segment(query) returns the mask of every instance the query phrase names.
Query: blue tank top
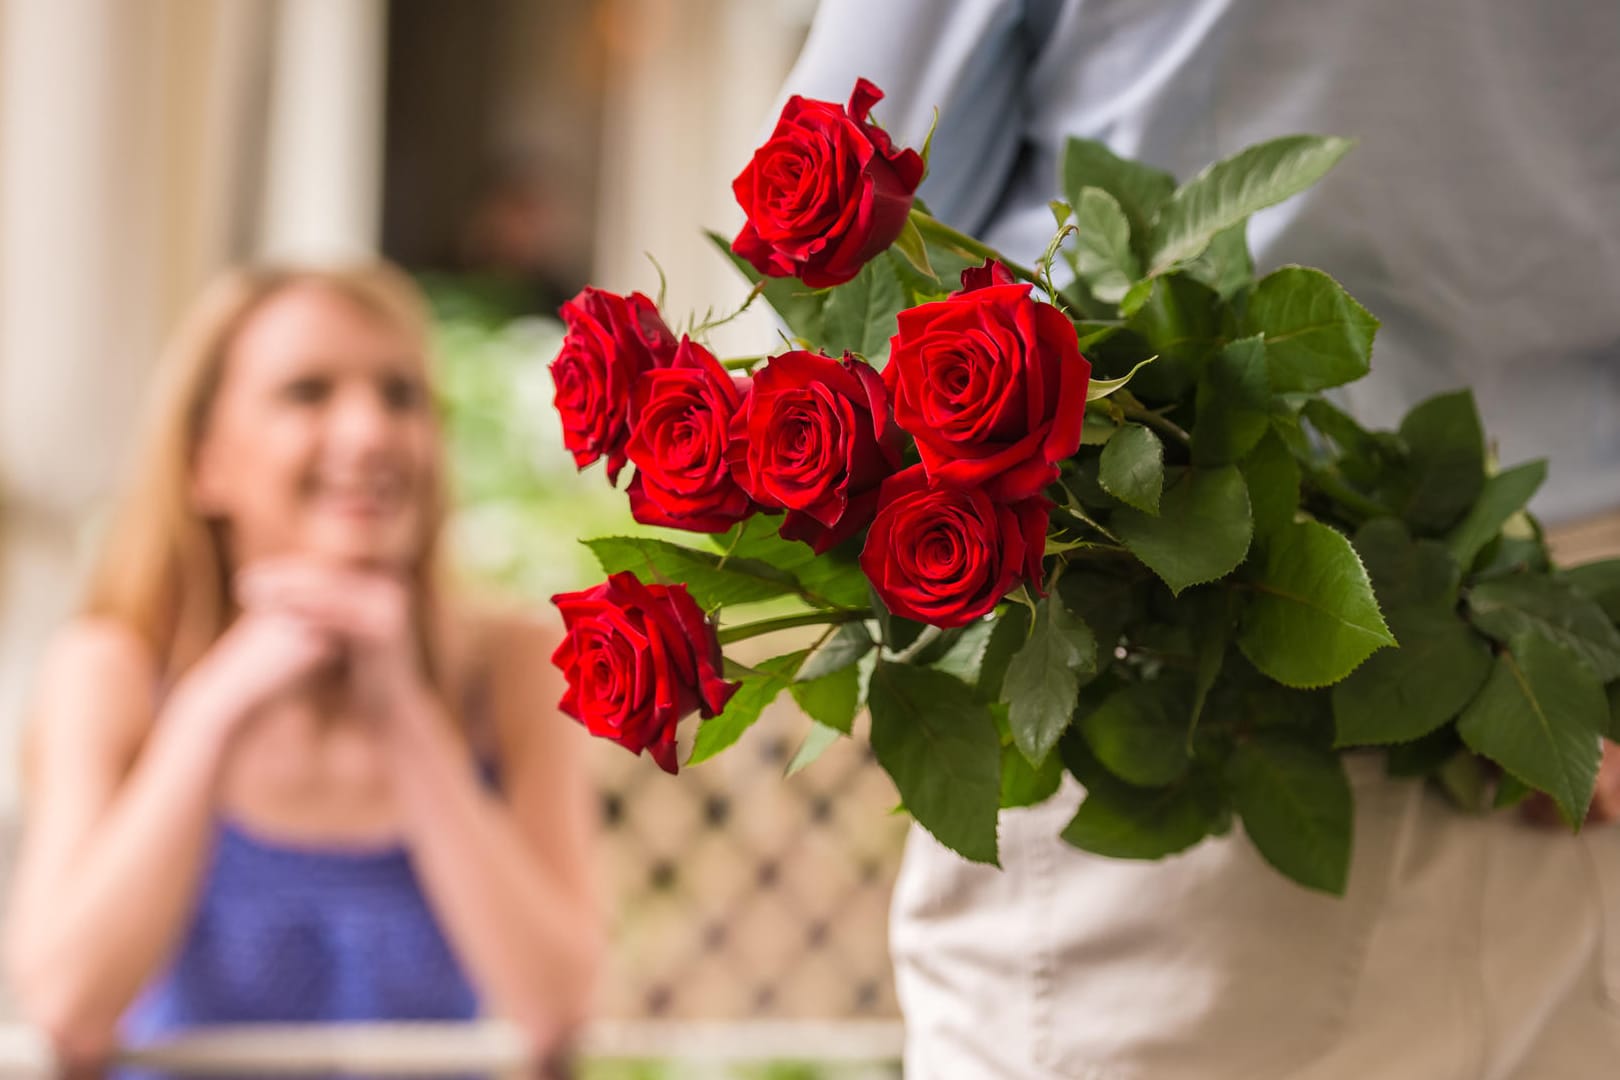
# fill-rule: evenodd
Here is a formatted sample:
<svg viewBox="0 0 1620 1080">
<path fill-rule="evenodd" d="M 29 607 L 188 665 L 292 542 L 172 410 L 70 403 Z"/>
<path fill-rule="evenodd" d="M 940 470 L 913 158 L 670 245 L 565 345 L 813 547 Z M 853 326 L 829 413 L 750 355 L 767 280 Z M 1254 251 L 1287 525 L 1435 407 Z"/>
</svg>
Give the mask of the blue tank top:
<svg viewBox="0 0 1620 1080">
<path fill-rule="evenodd" d="M 428 904 L 405 847 L 398 844 L 367 848 L 309 847 L 268 840 L 226 820 L 221 822 L 190 927 L 171 965 L 152 982 L 123 1018 L 123 1037 L 128 1045 L 141 1045 L 188 1028 L 226 1023 L 473 1019 L 479 1001 Z"/>
</svg>

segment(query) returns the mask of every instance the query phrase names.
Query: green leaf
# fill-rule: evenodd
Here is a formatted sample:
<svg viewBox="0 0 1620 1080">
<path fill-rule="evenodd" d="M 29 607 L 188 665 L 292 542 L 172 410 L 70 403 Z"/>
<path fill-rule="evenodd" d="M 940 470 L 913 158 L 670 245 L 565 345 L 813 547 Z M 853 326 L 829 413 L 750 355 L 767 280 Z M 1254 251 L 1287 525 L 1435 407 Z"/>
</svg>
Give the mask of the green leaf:
<svg viewBox="0 0 1620 1080">
<path fill-rule="evenodd" d="M 1368 573 L 1380 605 L 1386 610 L 1427 605 L 1450 607 L 1455 603 L 1461 572 L 1445 546 L 1433 540 L 1413 541 L 1405 524 L 1394 516 L 1370 519 L 1357 531 L 1353 543 Z"/>
<path fill-rule="evenodd" d="M 1192 459 L 1196 465 L 1220 465 L 1235 461 L 1248 454 L 1265 434 L 1269 425 L 1270 393 L 1265 346 L 1261 337 L 1248 337 L 1233 342 L 1214 355 L 1199 382 L 1196 401 L 1196 421 L 1192 438 Z"/>
<path fill-rule="evenodd" d="M 1089 627 L 1064 604 L 1059 594 L 1041 599 L 1036 606 L 1031 632 L 1023 645 L 1008 663 L 1000 697 L 1009 705 L 1009 724 L 1018 748 L 1033 764 L 1046 758 L 1073 718 L 1081 675 L 1096 671 L 1096 642 Z"/>
<path fill-rule="evenodd" d="M 978 696 L 987 701 L 1000 701 L 1006 673 L 1012 657 L 1023 647 L 1029 636 L 1033 614 L 1030 608 L 1022 604 L 1006 604 L 994 619 L 994 626 L 981 663 L 977 685 Z"/>
<path fill-rule="evenodd" d="M 1163 444 L 1151 430 L 1142 425 L 1126 424 L 1105 446 L 1100 456 L 1099 483 L 1107 492 L 1129 505 L 1149 514 L 1157 515 L 1163 484 Z"/>
<path fill-rule="evenodd" d="M 1562 646 L 1586 662 L 1601 682 L 1620 678 L 1620 633 L 1598 603 L 1566 581 L 1538 574 L 1519 574 L 1478 583 L 1468 592 L 1468 607 L 1474 626 L 1499 641 L 1507 642 L 1524 632 L 1534 633 Z"/>
<path fill-rule="evenodd" d="M 798 673 L 798 681 L 805 682 L 816 680 L 845 668 L 853 666 L 877 644 L 863 622 L 849 622 L 842 625 L 818 648 L 813 652 Z"/>
<path fill-rule="evenodd" d="M 795 592 L 799 585 L 792 575 L 760 560 L 735 558 L 723 561 L 719 555 L 647 537 L 603 537 L 583 541 L 593 552 L 607 574 L 632 571 L 645 582 L 684 583 L 700 607 L 706 610 L 721 606 L 765 600 Z"/>
<path fill-rule="evenodd" d="M 1500 779 L 1492 805 L 1493 809 L 1503 809 L 1518 805 L 1534 791 L 1529 786 L 1510 774 L 1504 774 Z"/>
<path fill-rule="evenodd" d="M 1574 828 L 1582 821 L 1590 802 L 1602 753 L 1600 736 L 1607 726 L 1608 709 L 1601 683 L 1578 657 L 1553 642 L 1529 633 L 1516 638 L 1508 650 L 1499 654 L 1486 683 L 1458 720 L 1458 731 L 1469 747 L 1496 762 L 1515 777 L 1552 796 L 1565 820 Z"/>
<path fill-rule="evenodd" d="M 1000 741 L 988 710 L 961 681 L 937 671 L 893 663 L 880 663 L 873 674 L 870 692 L 871 745 L 879 763 L 894 781 L 906 808 L 939 842 L 971 860 L 997 865 L 996 819 L 1000 801 Z"/>
<path fill-rule="evenodd" d="M 1098 187 L 1087 186 L 1082 188 L 1074 205 L 1074 223 L 1078 229 L 1073 258 L 1076 273 L 1088 284 L 1095 298 L 1116 305 L 1141 275 L 1141 267 L 1131 247 L 1130 225 L 1120 204 L 1112 195 Z"/>
<path fill-rule="evenodd" d="M 1079 205 L 1082 189 L 1089 186 L 1104 191 L 1114 198 L 1128 221 L 1132 232 L 1144 243 L 1148 235 L 1148 227 L 1175 189 L 1175 181 L 1169 174 L 1138 162 L 1120 158 L 1100 142 L 1071 137 L 1066 143 L 1062 162 L 1063 192 L 1071 205 Z"/>
<path fill-rule="evenodd" d="M 1279 202 L 1313 185 L 1354 145 L 1347 139 L 1318 136 L 1288 136 L 1252 146 L 1221 162 L 1215 163 L 1175 191 L 1160 212 L 1152 230 L 1151 273 L 1160 274 L 1176 263 L 1197 257 L 1218 233 L 1241 223 L 1256 211 Z"/>
<path fill-rule="evenodd" d="M 1240 468 L 1251 498 L 1255 535 L 1266 536 L 1286 526 L 1293 521 L 1299 505 L 1301 476 L 1300 466 L 1274 427 L 1264 434 L 1242 462 Z"/>
<path fill-rule="evenodd" d="M 1187 468 L 1163 492 L 1157 517 L 1127 506 L 1115 512 L 1112 525 L 1128 548 L 1176 593 L 1190 586 L 1222 577 L 1240 565 L 1248 550 L 1252 533 L 1249 498 L 1242 475 L 1234 465 L 1210 469 Z"/>
<path fill-rule="evenodd" d="M 742 678 L 742 684 L 720 714 L 700 723 L 687 766 L 695 765 L 711 758 L 737 741 L 743 733 L 757 721 L 763 711 L 785 689 L 807 654 L 807 649 L 768 659 L 754 667 L 755 674 Z"/>
<path fill-rule="evenodd" d="M 859 702 L 859 672 L 853 664 L 830 672 L 814 679 L 793 681 L 789 686 L 791 695 L 805 713 L 818 723 L 831 727 L 845 734 L 851 734 Z"/>
<path fill-rule="evenodd" d="M 986 650 L 995 626 L 995 620 L 979 619 L 967 626 L 943 632 L 932 647 L 922 650 L 911 659 L 911 663 L 922 664 L 952 675 L 973 686 L 978 683 Z"/>
<path fill-rule="evenodd" d="M 1133 284 L 1119 303 L 1119 310 L 1122 317 L 1128 319 L 1136 315 L 1146 303 L 1151 296 L 1157 279 L 1145 278 Z"/>
<path fill-rule="evenodd" d="M 1183 264 L 1182 272 L 1208 286 L 1227 301 L 1253 281 L 1254 269 L 1246 238 L 1246 220 L 1215 234 L 1206 250 L 1196 258 Z"/>
<path fill-rule="evenodd" d="M 1087 398 L 1088 403 L 1105 398 L 1125 387 L 1140 369 L 1154 361 L 1157 357 L 1149 357 L 1135 364 L 1124 376 L 1114 379 L 1088 379 Z"/>
<path fill-rule="evenodd" d="M 1392 778 L 1417 778 L 1431 775 L 1456 753 L 1469 753 L 1463 745 L 1454 725 L 1446 725 L 1414 741 L 1390 746 L 1386 754 L 1386 772 Z"/>
<path fill-rule="evenodd" d="M 865 608 L 869 602 L 869 584 L 849 546 L 842 546 L 818 557 L 807 544 L 781 538 L 777 531 L 782 519 L 761 514 L 747 520 L 726 533 L 714 536 L 711 540 L 728 565 L 738 560 L 767 564 L 796 581 L 806 600 L 814 606 L 850 609 Z"/>
<path fill-rule="evenodd" d="M 1169 400 L 1179 398 L 1194 385 L 1199 368 L 1218 345 L 1221 337 L 1221 300 L 1215 292 L 1196 280 L 1180 273 L 1154 279 L 1147 301 L 1127 320 L 1126 328 L 1144 339 L 1160 360 L 1140 376 L 1143 395 Z"/>
<path fill-rule="evenodd" d="M 1076 848 L 1109 857 L 1155 860 L 1185 850 L 1212 833 L 1222 832 L 1229 818 L 1216 790 L 1192 777 L 1169 788 L 1143 788 L 1120 782 L 1105 771 L 1093 758 L 1083 739 L 1071 735 L 1062 742 L 1062 760 L 1086 787 L 1086 798 L 1061 835 L 1064 840 Z"/>
<path fill-rule="evenodd" d="M 1351 849 L 1353 800 L 1349 782 L 1338 754 L 1278 738 L 1255 739 L 1239 745 L 1227 763 L 1226 778 L 1232 802 L 1257 849 L 1276 869 L 1306 887 L 1337 895 L 1344 894 L 1348 879 Z"/>
<path fill-rule="evenodd" d="M 1128 685 L 1110 695 L 1096 708 L 1083 713 L 1078 726 L 1099 762 L 1118 778 L 1139 786 L 1158 787 L 1173 783 L 1186 774 L 1190 762 L 1187 743 L 1188 701 L 1162 680 Z"/>
<path fill-rule="evenodd" d="M 1330 527 L 1312 520 L 1290 524 L 1269 536 L 1262 561 L 1249 584 L 1256 592 L 1244 613 L 1237 643 L 1255 667 L 1282 684 L 1302 688 L 1322 687 L 1342 679 L 1380 647 L 1396 644 L 1383 620 L 1367 574 L 1348 539 Z"/>
<path fill-rule="evenodd" d="M 1356 380 L 1370 371 L 1370 353 L 1379 322 L 1330 277 L 1316 269 L 1292 266 L 1274 271 L 1259 282 L 1250 298 L 1241 324 L 1244 335 L 1264 335 L 1272 390 L 1280 393 L 1316 391 Z"/>
<path fill-rule="evenodd" d="M 796 278 L 764 277 L 744 259 L 731 250 L 729 240 L 714 231 L 706 231 L 706 236 L 749 281 L 757 285 L 763 282 L 762 295 L 795 336 L 806 341 L 819 341 L 822 335 L 822 313 L 827 300 L 827 294 L 810 288 Z"/>
<path fill-rule="evenodd" d="M 886 356 L 897 327 L 897 314 L 907 306 L 907 299 L 889 261 L 873 258 L 857 277 L 831 291 L 824 310 L 822 337 L 815 342 L 826 352 L 835 357 L 846 350 L 875 361 Z"/>
<path fill-rule="evenodd" d="M 925 628 L 925 624 L 891 613 L 884 604 L 875 589 L 869 586 L 870 604 L 875 614 L 880 631 L 883 645 L 892 652 L 898 652 L 906 648 L 916 641 Z"/>
<path fill-rule="evenodd" d="M 1450 527 L 1477 500 L 1485 484 L 1485 439 L 1480 419 L 1471 391 L 1464 390 L 1432 397 L 1413 408 L 1403 420 L 1399 430 L 1409 449 L 1410 483 L 1401 507 L 1403 517 L 1418 532 L 1437 535 Z"/>
<path fill-rule="evenodd" d="M 901 232 L 894 243 L 894 249 L 904 256 L 919 273 L 937 280 L 938 276 L 934 270 L 929 259 L 926 242 L 914 220 L 908 216 Z"/>
<path fill-rule="evenodd" d="M 1526 505 L 1545 479 L 1547 463 L 1539 458 L 1488 478 L 1479 497 L 1464 517 L 1446 537 L 1446 542 L 1457 562 L 1465 571 L 1470 568 L 1483 548 L 1499 534 L 1504 523 Z"/>
<path fill-rule="evenodd" d="M 785 769 L 784 777 L 791 777 L 816 761 L 824 751 L 837 742 L 842 733 L 836 729 L 812 721 L 811 729 Z"/>
<path fill-rule="evenodd" d="M 1000 807 L 1010 808 L 1034 805 L 1044 801 L 1057 791 L 1061 783 L 1064 768 L 1057 754 L 1048 755 L 1039 765 L 1031 765 L 1016 745 L 1009 743 L 1001 749 L 1001 788 Z"/>
<path fill-rule="evenodd" d="M 1620 559 L 1608 559 L 1589 563 L 1559 571 L 1558 577 L 1595 599 L 1612 620 L 1620 623 Z"/>
<path fill-rule="evenodd" d="M 1338 746 L 1407 742 L 1421 737 L 1456 716 L 1479 691 L 1491 669 L 1491 652 L 1486 642 L 1450 608 L 1430 607 L 1388 609 L 1387 618 L 1400 647 L 1377 652 L 1331 690 Z"/>
</svg>

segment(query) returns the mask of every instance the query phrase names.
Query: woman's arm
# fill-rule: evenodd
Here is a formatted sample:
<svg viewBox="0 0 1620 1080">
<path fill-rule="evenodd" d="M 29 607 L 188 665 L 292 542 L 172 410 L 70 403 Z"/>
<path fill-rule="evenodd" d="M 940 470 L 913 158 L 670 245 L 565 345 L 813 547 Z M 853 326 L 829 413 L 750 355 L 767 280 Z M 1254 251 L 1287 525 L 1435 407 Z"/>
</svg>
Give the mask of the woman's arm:
<svg viewBox="0 0 1620 1080">
<path fill-rule="evenodd" d="M 429 897 L 457 949 L 494 1012 L 521 1026 L 542 1053 L 552 1051 L 587 1016 L 603 945 L 603 919 L 596 895 L 590 853 L 595 809 L 583 754 L 584 735 L 555 709 L 562 689 L 549 657 L 556 639 L 536 624 L 512 619 L 498 624 L 490 635 L 489 700 L 500 742 L 500 794 L 481 785 L 471 754 L 434 702 L 422 696 L 386 722 L 386 738 L 411 849 Z"/>
<path fill-rule="evenodd" d="M 74 1061 L 97 1058 L 112 1049 L 119 1017 L 175 946 L 187 922 L 211 837 L 216 785 L 231 733 L 258 698 L 317 665 L 332 648 L 326 636 L 289 616 L 242 620 L 172 692 L 155 719 L 156 666 L 135 634 L 112 623 L 84 620 L 64 631 L 45 663 L 32 732 L 31 782 L 5 945 L 8 972 L 26 1016 L 45 1030 L 63 1056 Z"/>
</svg>

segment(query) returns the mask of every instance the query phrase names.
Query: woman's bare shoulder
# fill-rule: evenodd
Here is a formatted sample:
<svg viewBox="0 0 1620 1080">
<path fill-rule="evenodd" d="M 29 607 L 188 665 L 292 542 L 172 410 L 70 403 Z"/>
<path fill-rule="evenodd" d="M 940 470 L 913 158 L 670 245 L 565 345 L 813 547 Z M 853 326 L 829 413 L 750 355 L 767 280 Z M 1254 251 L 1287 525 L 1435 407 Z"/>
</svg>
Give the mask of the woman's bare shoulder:
<svg viewBox="0 0 1620 1080">
<path fill-rule="evenodd" d="M 89 734 L 119 742 L 143 737 L 151 718 L 159 674 L 157 662 L 149 645 L 130 627 L 114 619 L 82 615 L 69 621 L 55 634 L 45 651 L 36 692 L 35 720 L 48 720 L 53 729 L 73 728 L 77 736 Z"/>
</svg>

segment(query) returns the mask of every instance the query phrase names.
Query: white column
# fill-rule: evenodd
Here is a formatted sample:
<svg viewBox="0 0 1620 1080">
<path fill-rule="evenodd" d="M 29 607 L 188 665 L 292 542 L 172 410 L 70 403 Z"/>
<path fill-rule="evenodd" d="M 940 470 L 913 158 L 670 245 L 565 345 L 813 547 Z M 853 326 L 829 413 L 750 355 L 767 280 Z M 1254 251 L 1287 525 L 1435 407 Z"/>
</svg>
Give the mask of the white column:
<svg viewBox="0 0 1620 1080">
<path fill-rule="evenodd" d="M 262 256 L 275 260 L 320 262 L 369 256 L 376 252 L 381 219 L 381 182 L 385 61 L 384 0 L 280 0 L 276 26 L 268 159 L 258 248 Z"/>
</svg>

